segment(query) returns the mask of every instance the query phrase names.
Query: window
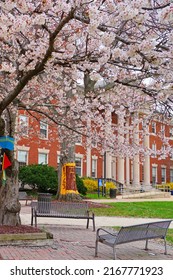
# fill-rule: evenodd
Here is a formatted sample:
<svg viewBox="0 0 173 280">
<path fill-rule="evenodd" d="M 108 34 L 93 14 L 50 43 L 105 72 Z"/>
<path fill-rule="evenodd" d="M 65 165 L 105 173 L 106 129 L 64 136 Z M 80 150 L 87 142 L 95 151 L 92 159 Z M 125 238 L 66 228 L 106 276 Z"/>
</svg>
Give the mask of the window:
<svg viewBox="0 0 173 280">
<path fill-rule="evenodd" d="M 173 128 L 172 126 L 169 130 L 170 137 L 173 137 Z"/>
<path fill-rule="evenodd" d="M 97 176 L 97 159 L 92 159 L 92 175 L 90 175 L 94 178 L 98 177 Z"/>
<path fill-rule="evenodd" d="M 170 160 L 173 160 L 173 151 L 171 151 L 170 154 Z"/>
<path fill-rule="evenodd" d="M 39 153 L 38 156 L 38 164 L 48 164 L 48 154 L 46 153 Z"/>
<path fill-rule="evenodd" d="M 165 125 L 161 125 L 161 132 L 162 136 L 165 136 Z"/>
<path fill-rule="evenodd" d="M 166 148 L 164 144 L 161 149 L 162 155 L 162 159 L 165 159 L 166 157 Z"/>
<path fill-rule="evenodd" d="M 28 151 L 18 150 L 17 154 L 17 158 L 19 165 L 19 166 L 23 166 L 27 165 L 28 161 Z"/>
<path fill-rule="evenodd" d="M 152 183 L 154 186 L 157 181 L 157 166 L 152 166 Z"/>
<path fill-rule="evenodd" d="M 156 133 L 156 123 L 154 122 L 152 122 L 152 133 Z"/>
<path fill-rule="evenodd" d="M 134 176 L 133 171 L 133 161 L 131 161 L 131 181 L 133 181 L 133 174 Z"/>
<path fill-rule="evenodd" d="M 28 117 L 24 115 L 19 115 L 19 125 L 20 133 L 22 133 L 24 135 L 28 135 Z"/>
<path fill-rule="evenodd" d="M 161 170 L 161 177 L 162 183 L 166 183 L 166 167 L 162 167 Z"/>
<path fill-rule="evenodd" d="M 60 163 L 60 154 L 57 154 L 57 167 L 59 167 Z"/>
<path fill-rule="evenodd" d="M 78 157 L 75 158 L 76 170 L 76 174 L 79 174 L 77 175 L 82 176 L 82 158 Z"/>
<path fill-rule="evenodd" d="M 82 135 L 78 134 L 76 136 L 76 144 L 78 145 L 82 145 Z"/>
<path fill-rule="evenodd" d="M 156 145 L 154 142 L 152 145 L 152 157 L 156 157 L 157 156 Z"/>
<path fill-rule="evenodd" d="M 40 134 L 41 138 L 46 139 L 48 139 L 48 125 L 46 123 L 42 122 L 40 122 Z"/>
<path fill-rule="evenodd" d="M 173 182 L 173 168 L 171 168 L 170 171 L 170 182 Z"/>
<path fill-rule="evenodd" d="M 61 167 L 60 158 L 61 160 L 60 152 L 57 152 L 57 172 L 59 172 Z"/>
<path fill-rule="evenodd" d="M 97 148 L 97 143 L 96 139 L 92 139 L 91 143 L 93 148 Z"/>
</svg>

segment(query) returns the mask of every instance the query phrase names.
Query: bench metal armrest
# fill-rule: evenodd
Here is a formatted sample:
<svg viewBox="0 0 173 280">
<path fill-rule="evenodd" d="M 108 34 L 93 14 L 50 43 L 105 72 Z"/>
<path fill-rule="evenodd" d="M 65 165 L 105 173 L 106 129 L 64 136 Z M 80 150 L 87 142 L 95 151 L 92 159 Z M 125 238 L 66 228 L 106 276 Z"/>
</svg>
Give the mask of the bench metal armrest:
<svg viewBox="0 0 173 280">
<path fill-rule="evenodd" d="M 100 233 L 99 235 L 100 231 L 102 231 L 112 236 L 116 237 L 118 232 L 111 232 L 107 230 L 102 228 L 98 228 L 96 234 L 97 237 L 100 237 Z"/>
</svg>

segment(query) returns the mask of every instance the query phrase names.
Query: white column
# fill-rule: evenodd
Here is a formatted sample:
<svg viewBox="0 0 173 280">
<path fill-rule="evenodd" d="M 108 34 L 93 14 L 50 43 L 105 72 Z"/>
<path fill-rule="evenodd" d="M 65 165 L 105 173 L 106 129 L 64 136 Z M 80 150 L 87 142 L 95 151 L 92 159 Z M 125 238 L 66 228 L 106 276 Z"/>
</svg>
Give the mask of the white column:
<svg viewBox="0 0 173 280">
<path fill-rule="evenodd" d="M 130 162 L 129 157 L 126 157 L 126 162 L 125 160 L 126 168 L 126 186 L 129 186 L 130 184 Z M 127 118 L 126 123 L 126 144 L 129 145 L 129 133 L 127 133 L 129 125 L 129 118 Z"/>
<path fill-rule="evenodd" d="M 111 169 L 112 156 L 111 156 L 110 152 L 106 152 L 106 178 L 112 178 Z"/>
<path fill-rule="evenodd" d="M 149 150 L 149 136 L 147 132 L 149 131 L 145 131 L 144 140 L 144 148 L 146 153 L 144 157 L 144 183 L 143 181 L 144 188 L 151 187 L 150 180 L 150 157 L 148 153 L 147 152 L 148 148 Z"/>
<path fill-rule="evenodd" d="M 117 173 L 117 181 L 123 184 L 124 184 L 124 158 L 118 157 L 117 166 L 117 170 L 118 168 Z"/>
<path fill-rule="evenodd" d="M 118 156 L 117 161 L 117 181 L 123 184 L 124 184 L 124 157 L 122 156 Z M 121 146 L 124 142 L 124 116 L 122 116 L 118 115 L 118 145 L 120 145 Z"/>
<path fill-rule="evenodd" d="M 139 154 L 138 150 L 139 146 L 139 125 L 140 124 L 136 123 L 134 127 L 133 139 L 134 149 L 136 152 L 135 156 L 134 154 L 133 163 L 133 187 L 137 187 L 136 188 L 140 187 L 140 169 Z M 138 121 L 138 113 L 135 113 L 134 116 L 134 123 L 136 119 L 137 122 Z"/>
<path fill-rule="evenodd" d="M 106 174 L 103 175 L 107 178 L 111 178 L 112 176 L 111 171 L 111 167 L 112 157 L 111 152 L 110 152 L 108 147 L 107 146 L 107 145 L 109 142 L 111 138 L 112 134 L 112 114 L 110 108 L 108 107 L 105 112 L 105 157 L 106 163 L 105 161 L 106 167 Z"/>
<path fill-rule="evenodd" d="M 87 177 L 91 177 L 91 141 L 92 143 L 90 134 L 91 126 L 91 120 L 89 117 L 87 120 L 87 134 L 88 136 L 86 140 L 87 140 L 87 144 L 86 157 L 86 175 Z"/>
<path fill-rule="evenodd" d="M 86 159 L 86 165 L 87 163 L 86 169 L 87 177 L 90 177 L 91 175 L 91 150 L 88 146 L 87 150 Z"/>
<path fill-rule="evenodd" d="M 130 161 L 128 157 L 126 157 L 126 186 L 129 186 L 130 184 Z"/>
<path fill-rule="evenodd" d="M 112 178 L 116 180 L 116 172 L 117 174 L 116 167 L 116 157 L 114 156 L 112 156 L 111 170 L 113 170 L 111 172 Z"/>
</svg>

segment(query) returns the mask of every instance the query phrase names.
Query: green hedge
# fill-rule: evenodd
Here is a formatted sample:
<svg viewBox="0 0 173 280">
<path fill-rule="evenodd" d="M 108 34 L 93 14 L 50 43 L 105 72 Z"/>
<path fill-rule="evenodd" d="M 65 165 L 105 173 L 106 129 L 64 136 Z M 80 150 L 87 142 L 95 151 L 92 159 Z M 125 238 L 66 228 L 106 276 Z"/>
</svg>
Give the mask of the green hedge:
<svg viewBox="0 0 173 280">
<path fill-rule="evenodd" d="M 58 177 L 55 168 L 47 165 L 39 164 L 32 164 L 34 165 L 29 165 L 21 167 L 19 170 L 19 180 L 21 181 L 22 185 L 28 185 L 34 189 L 36 189 L 40 192 L 49 192 L 56 193 L 58 186 Z"/>
</svg>

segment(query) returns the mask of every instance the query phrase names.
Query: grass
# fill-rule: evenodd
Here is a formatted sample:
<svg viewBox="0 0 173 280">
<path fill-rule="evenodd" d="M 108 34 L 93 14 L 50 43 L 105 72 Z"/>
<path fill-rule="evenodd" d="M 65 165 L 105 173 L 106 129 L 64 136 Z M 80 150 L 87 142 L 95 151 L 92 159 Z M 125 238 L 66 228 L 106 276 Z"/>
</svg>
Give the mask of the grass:
<svg viewBox="0 0 173 280">
<path fill-rule="evenodd" d="M 168 229 L 167 235 L 166 236 L 166 240 L 171 244 L 173 244 L 173 229 Z"/>
<path fill-rule="evenodd" d="M 123 217 L 152 218 L 169 219 L 173 219 L 173 202 L 169 201 L 164 202 L 162 201 L 143 201 L 141 202 L 126 202 L 106 203 L 111 207 L 105 208 L 92 208 L 92 209 L 97 216 L 119 216 Z M 168 243 L 173 244 L 173 229 L 168 229 L 167 235 L 166 238 L 168 242 Z"/>
<path fill-rule="evenodd" d="M 98 193 L 87 193 L 87 195 L 83 198 L 88 199 L 99 199 L 97 200 L 102 199 L 108 199 L 108 197 L 104 196 L 103 197 L 101 192 L 100 191 L 99 196 L 98 198 Z"/>
<path fill-rule="evenodd" d="M 149 201 L 143 201 L 141 202 L 125 202 L 105 203 L 110 206 L 109 207 L 99 208 L 92 208 L 92 209 L 97 216 L 113 216 L 130 217 L 151 218 L 173 219 L 173 202 L 167 201 L 166 202 L 160 201 L 153 201 L 155 202 Z"/>
</svg>

